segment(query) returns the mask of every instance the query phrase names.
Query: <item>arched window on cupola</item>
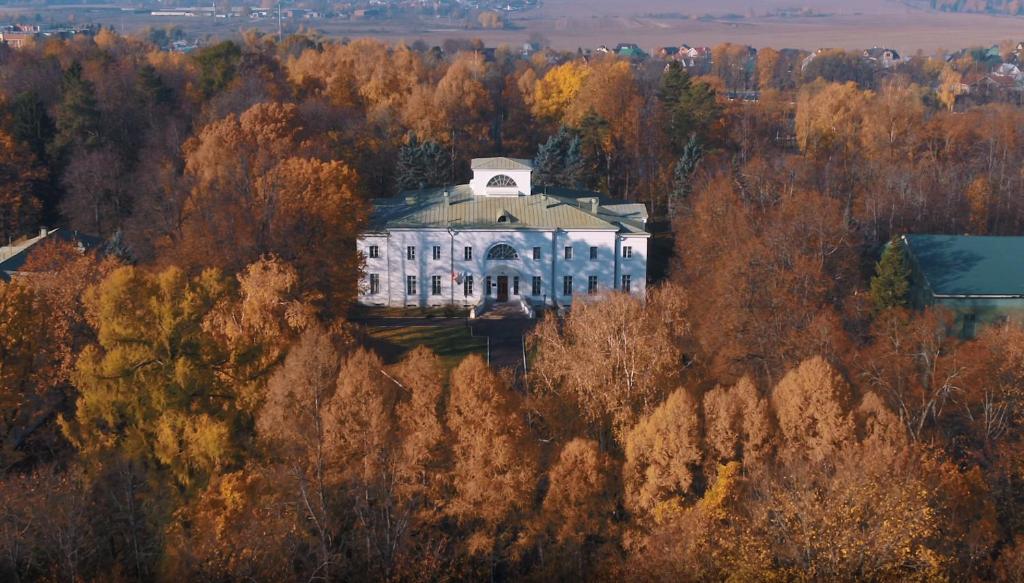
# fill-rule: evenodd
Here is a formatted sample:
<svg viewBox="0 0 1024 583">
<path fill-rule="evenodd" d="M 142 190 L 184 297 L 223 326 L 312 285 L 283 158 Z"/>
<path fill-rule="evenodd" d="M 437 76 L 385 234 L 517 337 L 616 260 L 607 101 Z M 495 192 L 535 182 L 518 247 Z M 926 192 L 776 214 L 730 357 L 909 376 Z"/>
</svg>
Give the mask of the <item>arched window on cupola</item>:
<svg viewBox="0 0 1024 583">
<path fill-rule="evenodd" d="M 486 185 L 487 187 L 510 188 L 518 187 L 516 183 L 509 175 L 500 174 L 491 178 Z"/>
<path fill-rule="evenodd" d="M 507 244 L 497 244 L 488 251 L 486 258 L 488 260 L 514 260 L 519 258 L 518 253 L 513 247 Z"/>
</svg>

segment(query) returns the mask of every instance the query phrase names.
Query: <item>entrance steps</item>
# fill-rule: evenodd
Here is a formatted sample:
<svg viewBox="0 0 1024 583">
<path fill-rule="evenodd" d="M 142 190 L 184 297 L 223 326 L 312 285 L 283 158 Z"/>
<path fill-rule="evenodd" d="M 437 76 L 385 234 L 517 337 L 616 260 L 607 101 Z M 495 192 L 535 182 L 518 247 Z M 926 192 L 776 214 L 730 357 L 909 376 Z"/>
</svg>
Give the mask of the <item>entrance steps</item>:
<svg viewBox="0 0 1024 583">
<path fill-rule="evenodd" d="M 483 320 L 520 319 L 528 319 L 518 302 L 511 302 L 497 302 L 488 305 L 487 311 L 476 319 Z"/>
</svg>

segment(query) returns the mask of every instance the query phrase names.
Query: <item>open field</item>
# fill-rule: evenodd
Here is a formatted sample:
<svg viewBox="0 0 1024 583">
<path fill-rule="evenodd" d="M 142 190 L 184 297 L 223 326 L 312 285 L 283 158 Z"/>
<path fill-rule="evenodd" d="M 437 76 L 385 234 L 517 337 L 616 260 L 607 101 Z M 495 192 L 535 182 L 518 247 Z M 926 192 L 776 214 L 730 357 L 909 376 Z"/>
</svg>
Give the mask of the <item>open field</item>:
<svg viewBox="0 0 1024 583">
<path fill-rule="evenodd" d="M 970 14 L 949 14 L 916 9 L 892 0 L 810 0 L 798 4 L 799 8 L 812 10 L 821 16 L 766 16 L 770 11 L 795 7 L 793 2 L 785 0 L 696 0 L 692 1 L 648 0 L 631 4 L 610 0 L 550 0 L 537 9 L 513 14 L 511 30 L 471 30 L 444 18 L 414 18 L 364 21 L 320 20 L 285 22 L 286 32 L 302 26 L 316 29 L 331 37 L 375 37 L 393 42 L 422 40 L 433 44 L 447 38 L 482 38 L 488 46 L 518 45 L 532 37 L 543 36 L 553 48 L 571 50 L 621 42 L 635 42 L 644 48 L 685 43 L 711 46 L 728 41 L 763 47 L 815 49 L 821 47 L 863 48 L 877 45 L 891 47 L 906 54 L 993 44 L 1005 39 L 1024 38 L 1024 18 Z M 41 14 L 45 20 L 61 20 L 70 15 L 78 22 L 100 22 L 128 33 L 173 24 L 200 38 L 231 38 L 250 28 L 276 33 L 276 20 L 215 19 L 196 17 L 157 17 L 108 9 L 11 7 L 5 13 Z"/>
</svg>

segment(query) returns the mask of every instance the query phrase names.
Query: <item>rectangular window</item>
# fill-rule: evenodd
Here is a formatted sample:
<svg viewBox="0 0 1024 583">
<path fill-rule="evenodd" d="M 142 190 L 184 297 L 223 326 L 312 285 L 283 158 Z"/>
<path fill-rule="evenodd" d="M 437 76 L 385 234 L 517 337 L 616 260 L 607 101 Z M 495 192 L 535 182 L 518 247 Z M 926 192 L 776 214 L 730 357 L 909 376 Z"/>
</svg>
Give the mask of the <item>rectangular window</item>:
<svg viewBox="0 0 1024 583">
<path fill-rule="evenodd" d="M 512 294 L 515 295 L 519 295 L 519 277 L 514 275 L 513 280 L 513 289 Z"/>
<path fill-rule="evenodd" d="M 632 256 L 632 247 L 630 246 L 624 246 L 622 249 L 622 257 L 625 258 L 631 258 Z"/>
<path fill-rule="evenodd" d="M 407 260 L 415 260 L 416 258 L 416 250 L 415 246 L 407 246 Z"/>
<path fill-rule="evenodd" d="M 466 246 L 464 249 L 464 260 L 468 261 L 472 260 L 473 256 L 473 248 L 470 246 Z"/>
<path fill-rule="evenodd" d="M 571 296 L 573 292 L 573 287 L 572 276 L 563 276 L 563 295 L 567 296 Z"/>
<path fill-rule="evenodd" d="M 573 256 L 573 248 L 570 246 L 566 246 L 564 249 L 564 256 L 566 260 L 571 260 Z"/>
<path fill-rule="evenodd" d="M 486 276 L 485 279 L 485 294 L 488 298 L 491 294 L 491 276 Z"/>
<path fill-rule="evenodd" d="M 463 284 L 464 290 L 464 296 L 469 297 L 473 295 L 473 276 L 469 275 L 465 277 Z"/>
<path fill-rule="evenodd" d="M 376 245 L 370 245 L 368 251 L 368 257 L 372 259 L 379 258 L 379 247 Z"/>
<path fill-rule="evenodd" d="M 407 295 L 412 296 L 417 295 L 417 280 L 416 276 L 411 275 L 407 277 Z"/>
<path fill-rule="evenodd" d="M 631 275 L 622 275 L 621 280 L 621 290 L 627 293 L 631 292 Z"/>
<path fill-rule="evenodd" d="M 540 260 L 541 258 L 541 247 L 533 247 L 533 259 L 536 260 Z"/>
<path fill-rule="evenodd" d="M 441 247 L 439 246 L 433 246 L 432 251 L 432 256 L 433 260 L 440 260 L 441 258 Z"/>
<path fill-rule="evenodd" d="M 588 294 L 592 295 L 597 293 L 598 289 L 598 277 L 593 275 L 588 277 Z"/>
<path fill-rule="evenodd" d="M 380 281 L 379 274 L 369 274 L 369 292 L 372 296 L 380 293 Z"/>
<path fill-rule="evenodd" d="M 532 296 L 540 296 L 541 294 L 542 282 L 542 278 L 539 276 L 533 276 L 532 281 Z"/>
<path fill-rule="evenodd" d="M 439 296 L 442 292 L 442 277 L 436 275 L 431 277 L 431 291 L 432 295 Z"/>
<path fill-rule="evenodd" d="M 591 246 L 590 249 L 590 255 L 589 257 L 592 261 L 597 259 L 598 257 L 598 248 L 595 246 Z"/>
</svg>

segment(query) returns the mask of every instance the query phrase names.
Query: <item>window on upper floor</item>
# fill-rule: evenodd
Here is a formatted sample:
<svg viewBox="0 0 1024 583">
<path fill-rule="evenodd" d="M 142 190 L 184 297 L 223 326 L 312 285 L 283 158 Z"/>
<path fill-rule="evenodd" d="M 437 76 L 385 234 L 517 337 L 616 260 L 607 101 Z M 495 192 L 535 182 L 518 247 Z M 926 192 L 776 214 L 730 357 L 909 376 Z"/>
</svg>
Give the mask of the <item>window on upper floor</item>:
<svg viewBox="0 0 1024 583">
<path fill-rule="evenodd" d="M 598 247 L 594 246 L 591 246 L 590 249 L 589 256 L 590 260 L 597 260 L 598 256 Z"/>
<path fill-rule="evenodd" d="M 432 251 L 432 256 L 433 260 L 440 260 L 441 258 L 441 247 L 439 246 L 433 246 Z"/>
<path fill-rule="evenodd" d="M 564 249 L 564 258 L 567 260 L 571 260 L 573 257 L 573 250 L 572 246 L 566 246 Z"/>
<path fill-rule="evenodd" d="M 464 260 L 468 261 L 472 260 L 473 256 L 473 248 L 470 246 L 466 246 L 464 249 Z"/>
<path fill-rule="evenodd" d="M 416 247 L 414 246 L 407 246 L 407 260 L 415 260 L 416 258 Z"/>
<path fill-rule="evenodd" d="M 533 248 L 533 259 L 536 260 L 540 260 L 541 258 L 541 247 L 537 246 Z"/>
<path fill-rule="evenodd" d="M 379 246 L 375 245 L 371 245 L 368 249 L 368 257 L 372 259 L 379 258 Z"/>
<path fill-rule="evenodd" d="M 631 258 L 632 256 L 632 247 L 630 246 L 626 246 L 622 247 L 622 257 L 625 258 Z"/>
<path fill-rule="evenodd" d="M 513 187 L 517 187 L 516 182 L 510 177 L 502 173 L 491 178 L 486 185 L 488 187 L 497 187 L 502 188 Z"/>
<path fill-rule="evenodd" d="M 497 244 L 488 251 L 486 259 L 491 260 L 514 260 L 519 258 L 518 253 L 514 248 L 506 244 Z"/>
</svg>

